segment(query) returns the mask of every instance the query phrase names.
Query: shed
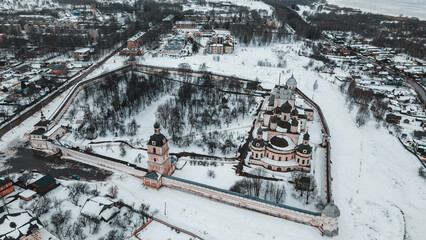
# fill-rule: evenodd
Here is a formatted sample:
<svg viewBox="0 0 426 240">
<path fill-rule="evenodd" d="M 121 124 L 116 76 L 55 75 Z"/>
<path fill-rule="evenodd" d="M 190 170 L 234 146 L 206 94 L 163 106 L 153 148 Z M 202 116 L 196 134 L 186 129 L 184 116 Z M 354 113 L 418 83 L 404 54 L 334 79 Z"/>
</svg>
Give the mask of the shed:
<svg viewBox="0 0 426 240">
<path fill-rule="evenodd" d="M 36 194 L 36 192 L 32 190 L 28 189 L 24 191 L 20 193 L 19 192 L 19 197 L 22 199 L 27 201 L 33 199 Z"/>
</svg>

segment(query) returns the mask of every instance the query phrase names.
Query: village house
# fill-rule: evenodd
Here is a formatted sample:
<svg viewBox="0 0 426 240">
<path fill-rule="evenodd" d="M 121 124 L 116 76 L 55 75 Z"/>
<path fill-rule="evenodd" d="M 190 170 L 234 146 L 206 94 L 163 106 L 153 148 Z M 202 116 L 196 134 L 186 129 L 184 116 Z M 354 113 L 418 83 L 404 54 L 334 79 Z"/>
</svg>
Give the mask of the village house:
<svg viewBox="0 0 426 240">
<path fill-rule="evenodd" d="M 9 178 L 3 178 L 5 179 L 0 179 L 0 198 L 2 198 L 7 195 L 13 192 L 14 190 L 13 181 Z"/>
<path fill-rule="evenodd" d="M 66 65 L 64 64 L 53 64 L 52 67 L 52 74 L 61 75 L 66 75 L 68 73 L 68 69 Z"/>
<path fill-rule="evenodd" d="M 216 35 L 211 38 L 211 40 L 206 44 L 208 45 L 207 50 L 210 54 L 232 54 L 234 51 L 234 44 L 232 36 L 228 35 L 224 36 L 225 35 Z"/>
<path fill-rule="evenodd" d="M 194 29 L 196 27 L 196 23 L 192 21 L 176 21 L 175 26 L 175 28 L 180 29 Z"/>
<path fill-rule="evenodd" d="M 119 213 L 119 209 L 114 205 L 117 203 L 107 198 L 98 196 L 91 199 L 87 199 L 80 212 L 81 212 L 82 215 L 107 222 L 117 214 Z"/>
<path fill-rule="evenodd" d="M 143 39 L 143 35 L 144 37 L 145 32 L 139 32 L 133 36 L 132 37 L 128 39 L 127 44 L 127 48 L 130 49 L 140 48 L 142 45 Z"/>
<path fill-rule="evenodd" d="M 251 144 L 251 155 L 248 163 L 262 166 L 270 170 L 283 172 L 296 170 L 309 171 L 312 159 L 312 148 L 309 143 L 310 136 L 306 129 L 306 125 L 307 121 L 313 121 L 314 111 L 309 108 L 303 109 L 305 114 L 298 114 L 302 109 L 298 110 L 295 106 L 295 91 L 297 87 L 297 82 L 292 74 L 282 89 L 280 85 L 272 91 L 269 98 L 268 109 L 263 112 L 263 117 L 259 122 L 260 125 L 257 131 L 256 137 Z M 306 133 L 301 135 L 302 131 Z"/>
<path fill-rule="evenodd" d="M 418 140 L 421 140 L 426 141 L 426 131 L 414 131 L 413 133 L 413 137 Z"/>
<path fill-rule="evenodd" d="M 13 239 L 22 240 L 58 240 L 58 239 L 44 228 L 40 220 L 27 211 L 23 211 L 25 212 L 9 213 L 5 214 L 0 217 L 0 239 L 5 240 L 9 240 Z"/>
<path fill-rule="evenodd" d="M 56 186 L 56 179 L 49 174 L 46 174 L 46 175 L 42 177 L 36 181 L 30 184 L 29 187 L 32 190 L 36 192 L 40 195 L 44 195 L 45 194 L 51 190 Z"/>
<path fill-rule="evenodd" d="M 172 175 L 176 168 L 177 159 L 169 156 L 169 146 L 167 138 L 162 134 L 160 132 L 160 126 L 157 122 L 154 125 L 154 135 L 151 135 L 147 145 L 148 157 L 148 173 L 144 177 L 144 182 L 145 186 L 146 186 L 158 189 L 162 186 L 162 175 Z"/>
<path fill-rule="evenodd" d="M 186 39 L 182 37 L 173 37 L 164 48 L 163 52 L 166 54 L 170 55 L 175 56 L 179 55 L 182 51 L 186 44 Z"/>
<path fill-rule="evenodd" d="M 74 59 L 78 61 L 88 61 L 90 58 L 90 49 L 88 48 L 84 48 L 82 49 L 81 49 L 74 51 Z"/>
<path fill-rule="evenodd" d="M 215 35 L 217 33 L 212 29 L 214 28 L 210 25 L 206 24 L 202 26 L 199 30 L 199 31 L 194 33 L 194 36 L 199 37 L 211 37 Z"/>
<path fill-rule="evenodd" d="M 21 65 L 15 68 L 15 73 L 20 74 L 21 74 L 31 71 L 31 66 L 27 65 L 28 64 L 25 64 Z"/>
</svg>

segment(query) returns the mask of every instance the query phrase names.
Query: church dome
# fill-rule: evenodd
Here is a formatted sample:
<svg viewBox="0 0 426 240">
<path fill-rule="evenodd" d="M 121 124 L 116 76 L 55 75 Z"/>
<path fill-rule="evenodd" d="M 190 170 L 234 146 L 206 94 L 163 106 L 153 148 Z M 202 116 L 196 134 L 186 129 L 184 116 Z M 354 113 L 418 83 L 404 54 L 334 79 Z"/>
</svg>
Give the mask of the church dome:
<svg viewBox="0 0 426 240">
<path fill-rule="evenodd" d="M 297 83 L 296 78 L 295 80 L 293 73 L 292 76 L 287 80 L 286 84 L 289 85 L 297 85 Z"/>
<path fill-rule="evenodd" d="M 310 138 L 310 136 L 308 132 L 306 132 L 303 137 L 303 140 L 309 140 Z"/>
<path fill-rule="evenodd" d="M 312 147 L 309 145 L 307 145 L 301 144 L 297 146 L 297 152 L 304 154 L 311 154 L 312 152 Z M 305 150 L 307 151 L 304 151 Z"/>
<path fill-rule="evenodd" d="M 291 125 L 294 126 L 298 126 L 298 121 L 295 119 L 293 119 Z"/>
<path fill-rule="evenodd" d="M 263 133 L 263 131 L 261 127 L 259 127 L 257 131 L 258 136 L 259 135 L 262 135 Z"/>
<path fill-rule="evenodd" d="M 148 140 L 148 145 L 160 147 L 167 143 L 167 139 L 164 135 L 160 133 L 160 129 L 159 131 L 160 126 L 158 122 L 157 121 L 154 125 L 155 133 L 154 135 L 151 135 L 149 141 Z"/>
<path fill-rule="evenodd" d="M 149 140 L 148 145 L 160 147 L 164 145 L 167 141 L 167 138 L 162 134 L 161 133 L 157 134 L 151 135 Z"/>
<path fill-rule="evenodd" d="M 287 140 L 285 138 L 281 137 L 273 136 L 275 137 L 271 138 L 270 143 L 274 146 L 281 148 L 285 148 L 285 147 L 289 146 L 289 144 Z"/>
<path fill-rule="evenodd" d="M 265 141 L 263 139 L 259 139 L 255 138 L 252 143 L 252 146 L 255 147 L 264 147 L 265 145 Z"/>
<path fill-rule="evenodd" d="M 291 111 L 291 116 L 298 116 L 298 111 L 296 108 Z"/>
<path fill-rule="evenodd" d="M 290 113 L 292 108 L 291 104 L 287 101 L 285 103 L 280 106 L 282 107 L 280 107 L 282 112 L 286 113 Z"/>
</svg>

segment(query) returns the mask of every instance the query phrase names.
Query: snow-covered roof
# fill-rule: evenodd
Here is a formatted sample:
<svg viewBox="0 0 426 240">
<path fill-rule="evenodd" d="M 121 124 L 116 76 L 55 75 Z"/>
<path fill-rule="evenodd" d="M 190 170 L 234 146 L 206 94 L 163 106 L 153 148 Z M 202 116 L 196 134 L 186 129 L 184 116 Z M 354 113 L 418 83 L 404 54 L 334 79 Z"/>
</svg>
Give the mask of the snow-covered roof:
<svg viewBox="0 0 426 240">
<path fill-rule="evenodd" d="M 83 49 L 79 49 L 74 52 L 78 53 L 83 53 L 91 51 L 90 50 L 90 48 L 81 48 Z"/>
<path fill-rule="evenodd" d="M 337 206 L 333 203 L 329 203 L 325 208 L 322 213 L 326 216 L 328 217 L 335 218 L 340 216 L 340 211 Z"/>
<path fill-rule="evenodd" d="M 86 202 L 80 212 L 85 215 L 97 218 L 102 218 L 106 220 L 108 220 L 113 214 L 117 212 L 117 209 L 110 207 L 110 205 L 114 203 L 114 202 L 107 198 L 103 197 L 94 197 L 96 198 L 88 199 Z"/>
<path fill-rule="evenodd" d="M 144 32 L 139 32 L 133 36 L 132 37 L 127 40 L 129 41 L 135 41 L 141 37 L 146 33 Z"/>
<path fill-rule="evenodd" d="M 39 229 L 43 228 L 38 218 L 34 218 L 30 213 L 26 212 L 22 212 L 20 213 L 15 213 L 3 215 L 0 219 L 0 236 L 4 239 L 18 239 L 23 236 L 27 236 L 27 235 L 31 234 L 31 230 L 35 228 Z"/>
<path fill-rule="evenodd" d="M 24 191 L 19 194 L 20 197 L 24 198 L 28 198 L 33 196 L 37 193 L 35 191 L 28 189 Z"/>
</svg>

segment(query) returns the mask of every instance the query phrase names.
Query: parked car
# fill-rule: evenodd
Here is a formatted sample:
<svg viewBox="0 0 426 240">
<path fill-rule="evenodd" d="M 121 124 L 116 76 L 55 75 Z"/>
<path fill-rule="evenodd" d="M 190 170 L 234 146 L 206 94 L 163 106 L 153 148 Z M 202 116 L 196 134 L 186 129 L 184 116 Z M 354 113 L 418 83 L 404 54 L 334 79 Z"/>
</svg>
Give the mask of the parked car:
<svg viewBox="0 0 426 240">
<path fill-rule="evenodd" d="M 80 178 L 81 177 L 75 174 L 73 174 L 72 177 L 74 179 L 79 180 Z"/>
</svg>

